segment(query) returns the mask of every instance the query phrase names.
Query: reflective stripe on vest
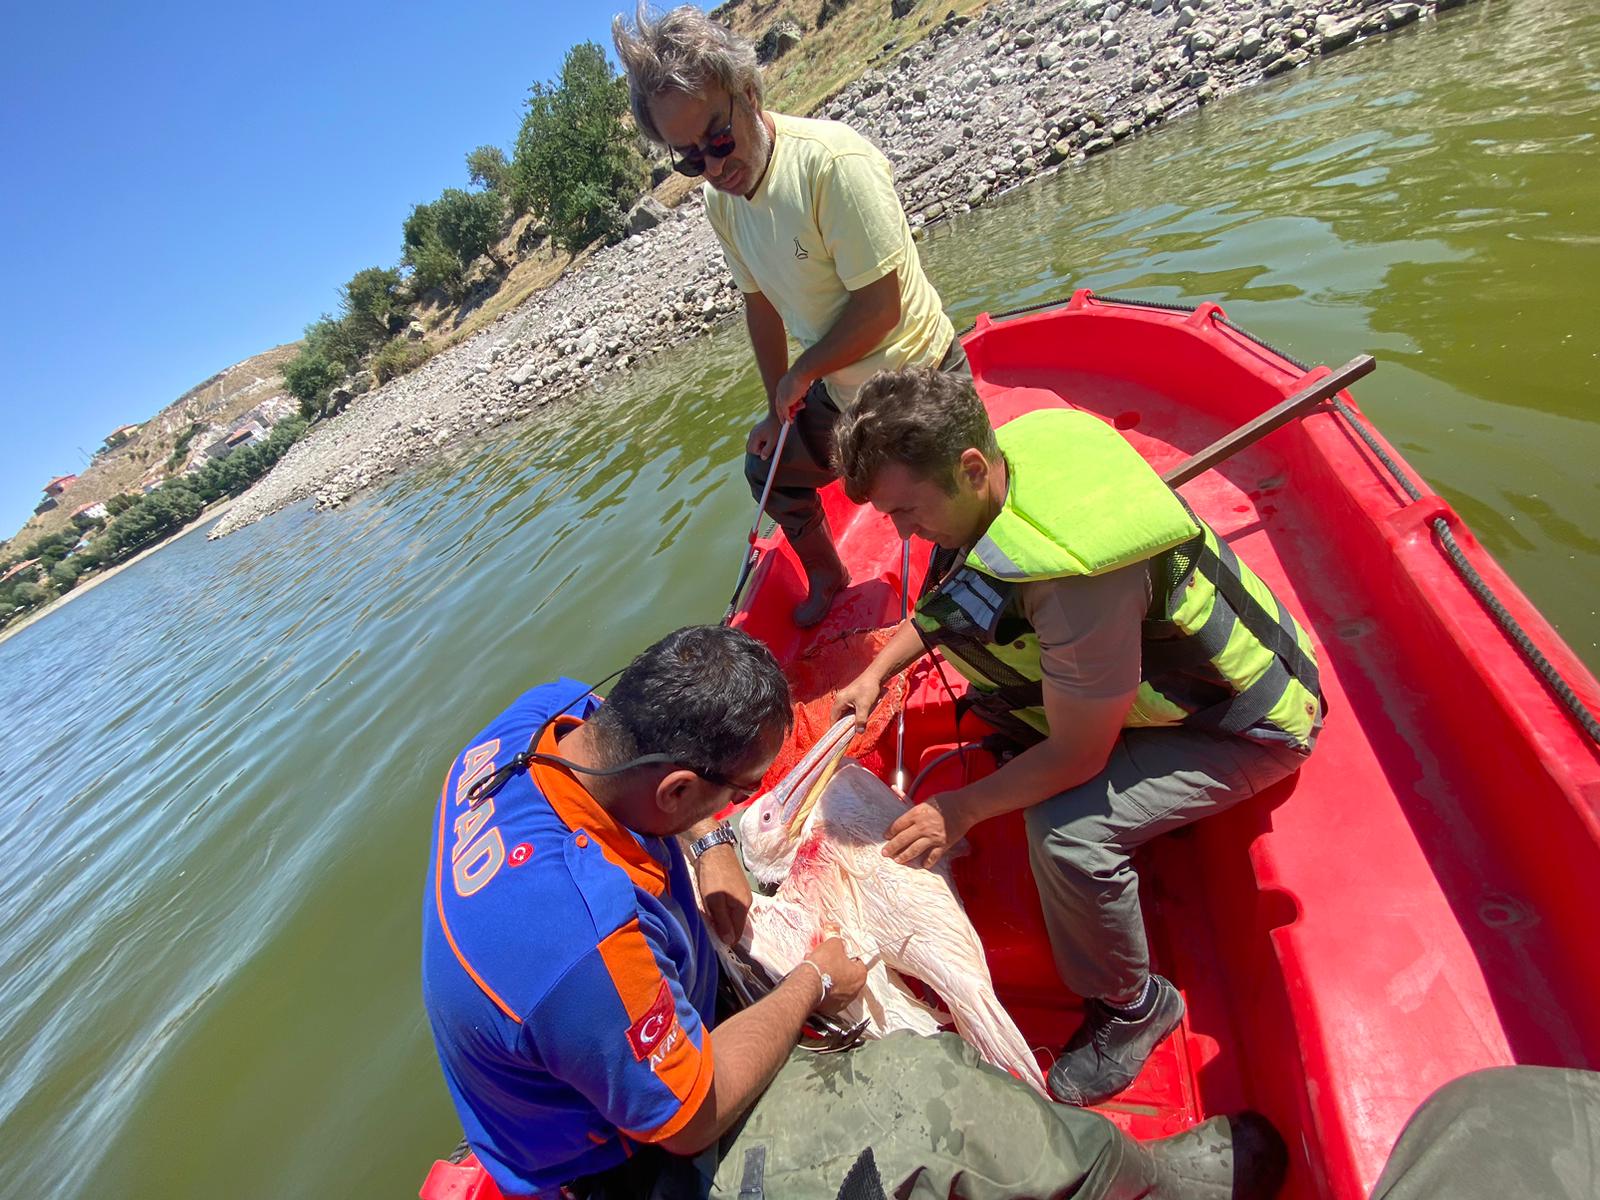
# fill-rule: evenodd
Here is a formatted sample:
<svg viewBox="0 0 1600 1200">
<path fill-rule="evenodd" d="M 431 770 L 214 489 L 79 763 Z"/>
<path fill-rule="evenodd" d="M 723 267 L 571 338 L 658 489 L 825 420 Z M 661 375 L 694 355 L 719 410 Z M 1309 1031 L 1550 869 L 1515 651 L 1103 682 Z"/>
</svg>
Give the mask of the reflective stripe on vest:
<svg viewBox="0 0 1600 1200">
<path fill-rule="evenodd" d="M 1315 653 L 1308 636 L 1265 584 L 1169 489 L 1119 435 L 1088 414 L 1041 410 L 1009 423 L 997 433 L 1008 463 L 1008 495 L 1001 513 L 957 571 L 952 556 L 930 580 L 943 580 L 916 605 L 917 626 L 974 685 L 969 701 L 986 720 L 1027 744 L 1049 733 L 1044 709 L 1039 641 L 1015 597 L 1018 584 L 1043 579 L 1099 574 L 1143 560 L 1151 565 L 1153 598 L 1142 629 L 1141 681 L 1125 723 L 1132 727 L 1186 725 L 1298 746 L 1306 745 L 1322 708 Z M 1113 507 L 1104 493 L 1106 478 L 1115 475 L 1125 482 Z M 1055 543 L 1057 529 L 1072 529 L 1071 545 Z M 1092 512 L 1101 515 L 1091 532 L 1083 519 Z M 1117 531 L 1126 526 L 1134 536 L 1120 542 Z M 1120 444 L 1112 448 L 1100 430 Z"/>
</svg>

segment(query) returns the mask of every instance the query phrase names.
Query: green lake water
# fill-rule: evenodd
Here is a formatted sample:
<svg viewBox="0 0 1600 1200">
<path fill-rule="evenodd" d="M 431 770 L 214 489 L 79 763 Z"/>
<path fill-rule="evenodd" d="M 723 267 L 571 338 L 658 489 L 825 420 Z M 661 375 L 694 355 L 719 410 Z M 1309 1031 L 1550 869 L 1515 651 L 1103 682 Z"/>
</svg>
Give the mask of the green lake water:
<svg viewBox="0 0 1600 1200">
<path fill-rule="evenodd" d="M 758 392 L 741 326 L 734 325 L 325 515 L 294 508 L 218 543 L 184 538 L 0 646 L 0 1197 L 407 1197 L 458 1136 L 417 997 L 419 918 L 432 801 L 454 751 L 518 692 L 558 673 L 598 678 L 673 626 L 720 617 L 751 508 L 737 465 Z M 1166 301 L 1220 300 L 1236 322 L 1303 359 L 1334 363 L 1370 351 L 1382 366 L 1356 393 L 1367 413 L 1468 523 L 1592 668 L 1600 669 L 1600 58 L 1600 10 L 1586 0 L 1491 0 L 1342 55 L 1186 118 L 929 233 L 923 258 L 957 322 L 1084 287 Z"/>
</svg>

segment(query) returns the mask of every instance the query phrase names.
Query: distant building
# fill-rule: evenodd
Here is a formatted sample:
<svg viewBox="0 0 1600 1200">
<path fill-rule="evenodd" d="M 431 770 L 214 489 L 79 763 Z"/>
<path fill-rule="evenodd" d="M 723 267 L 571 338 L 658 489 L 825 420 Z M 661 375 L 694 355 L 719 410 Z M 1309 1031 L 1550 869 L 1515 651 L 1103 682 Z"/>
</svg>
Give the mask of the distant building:
<svg viewBox="0 0 1600 1200">
<path fill-rule="evenodd" d="M 228 435 L 225 440 L 229 446 L 235 449 L 264 440 L 267 434 L 266 430 L 256 423 L 252 422 L 244 426 L 236 429 Z"/>
<path fill-rule="evenodd" d="M 165 475 L 161 472 L 157 472 L 145 477 L 140 484 L 142 494 L 148 494 L 159 488 L 165 480 Z"/>
<path fill-rule="evenodd" d="M 79 477 L 75 474 L 54 478 L 44 486 L 44 491 L 47 497 L 58 498 L 67 491 Z"/>
<path fill-rule="evenodd" d="M 140 431 L 142 424 L 129 424 L 120 427 L 107 436 L 103 444 L 102 451 L 108 451 L 124 444 Z"/>
<path fill-rule="evenodd" d="M 38 566 L 39 559 L 29 559 L 15 564 L 0 575 L 0 585 L 9 582 L 30 572 Z"/>
<path fill-rule="evenodd" d="M 266 439 L 267 430 L 253 420 L 236 427 L 221 438 L 207 446 L 203 452 L 204 457 L 214 460 L 225 458 L 238 448 Z"/>
<path fill-rule="evenodd" d="M 56 499 L 52 496 L 47 495 L 33 510 L 35 515 L 41 515 L 56 508 L 57 504 Z"/>
<path fill-rule="evenodd" d="M 104 519 L 109 515 L 105 503 L 96 501 L 83 505 L 74 510 L 69 516 L 74 519 L 80 516 L 84 516 L 97 520 Z"/>
</svg>

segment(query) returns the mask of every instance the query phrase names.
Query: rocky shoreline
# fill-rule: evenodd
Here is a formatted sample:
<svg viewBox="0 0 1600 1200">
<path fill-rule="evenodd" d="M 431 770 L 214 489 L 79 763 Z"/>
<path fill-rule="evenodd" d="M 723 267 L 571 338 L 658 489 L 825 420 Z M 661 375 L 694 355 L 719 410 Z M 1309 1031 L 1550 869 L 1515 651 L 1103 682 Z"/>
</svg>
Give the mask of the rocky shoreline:
<svg viewBox="0 0 1600 1200">
<path fill-rule="evenodd" d="M 1301 66 L 1311 58 L 1434 16 L 1468 0 L 1377 4 L 1362 0 L 1112 0 L 1000 0 L 976 19 L 950 18 L 924 40 L 884 59 L 815 114 L 846 121 L 878 145 L 895 165 L 897 188 L 914 227 L 962 213 L 1009 189 L 1233 91 Z M 637 233 L 589 256 L 552 285 L 471 338 L 351 405 L 343 414 L 320 425 L 238 500 L 208 536 L 220 537 L 307 496 L 327 508 L 452 444 L 563 398 L 593 379 L 702 334 L 742 308 L 696 194 L 673 211 L 647 200 L 636 214 Z"/>
</svg>

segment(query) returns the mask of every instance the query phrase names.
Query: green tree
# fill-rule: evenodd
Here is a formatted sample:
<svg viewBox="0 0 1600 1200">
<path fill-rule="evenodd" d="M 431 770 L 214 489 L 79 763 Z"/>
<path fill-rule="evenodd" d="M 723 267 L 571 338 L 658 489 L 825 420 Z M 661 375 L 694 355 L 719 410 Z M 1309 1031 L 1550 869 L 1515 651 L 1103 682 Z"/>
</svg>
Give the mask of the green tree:
<svg viewBox="0 0 1600 1200">
<path fill-rule="evenodd" d="M 390 320 L 404 308 L 399 297 L 403 282 L 400 272 L 393 268 L 370 267 L 359 272 L 340 288 L 341 306 L 341 321 L 347 328 L 347 337 L 368 352 L 380 345 L 391 335 Z"/>
<path fill-rule="evenodd" d="M 404 224 L 403 261 L 411 267 L 417 292 L 442 287 L 452 298 L 459 299 L 467 269 L 478 257 L 492 251 L 501 234 L 505 218 L 505 204 L 499 193 L 491 191 L 473 193 L 449 188 L 434 203 L 415 206 Z"/>
<path fill-rule="evenodd" d="M 129 493 L 122 493 L 113 496 L 106 501 L 106 508 L 109 516 L 114 518 L 133 506 L 137 501 L 139 497 Z"/>
<path fill-rule="evenodd" d="M 55 565 L 50 574 L 52 583 L 62 592 L 70 590 L 78 581 L 82 568 L 72 560 L 67 560 Z"/>
<path fill-rule="evenodd" d="M 296 357 L 286 364 L 283 370 L 286 389 L 299 401 L 302 415 L 309 419 L 327 416 L 331 401 L 331 394 L 345 378 L 358 370 L 365 352 L 361 338 L 343 321 L 326 314 L 307 327 L 304 342 Z"/>
<path fill-rule="evenodd" d="M 458 189 L 447 189 L 434 204 L 434 227 L 440 243 L 454 255 L 462 268 L 468 268 L 479 257 L 491 251 L 500 237 L 505 218 L 505 205 L 499 194 L 494 192 L 469 193 Z"/>
<path fill-rule="evenodd" d="M 14 601 L 19 607 L 30 607 L 39 603 L 48 597 L 45 589 L 37 584 L 29 582 L 21 584 L 14 588 L 12 593 Z"/>
<path fill-rule="evenodd" d="M 411 282 L 415 296 L 437 288 L 453 296 L 458 295 L 464 272 L 456 257 L 442 242 L 437 231 L 435 206 L 431 204 L 415 205 L 403 225 L 402 263 L 412 270 Z"/>
<path fill-rule="evenodd" d="M 547 222 L 557 243 L 574 251 L 599 238 L 612 239 L 621 233 L 626 208 L 642 190 L 645 166 L 626 116 L 628 110 L 625 80 L 614 75 L 601 47 L 586 41 L 568 51 L 558 80 L 532 86 L 511 169 L 511 202 L 518 211 L 531 209 Z"/>
<path fill-rule="evenodd" d="M 484 145 L 469 151 L 465 158 L 470 181 L 481 188 L 503 193 L 507 190 L 510 180 L 510 165 L 504 152 L 498 146 Z"/>
</svg>

